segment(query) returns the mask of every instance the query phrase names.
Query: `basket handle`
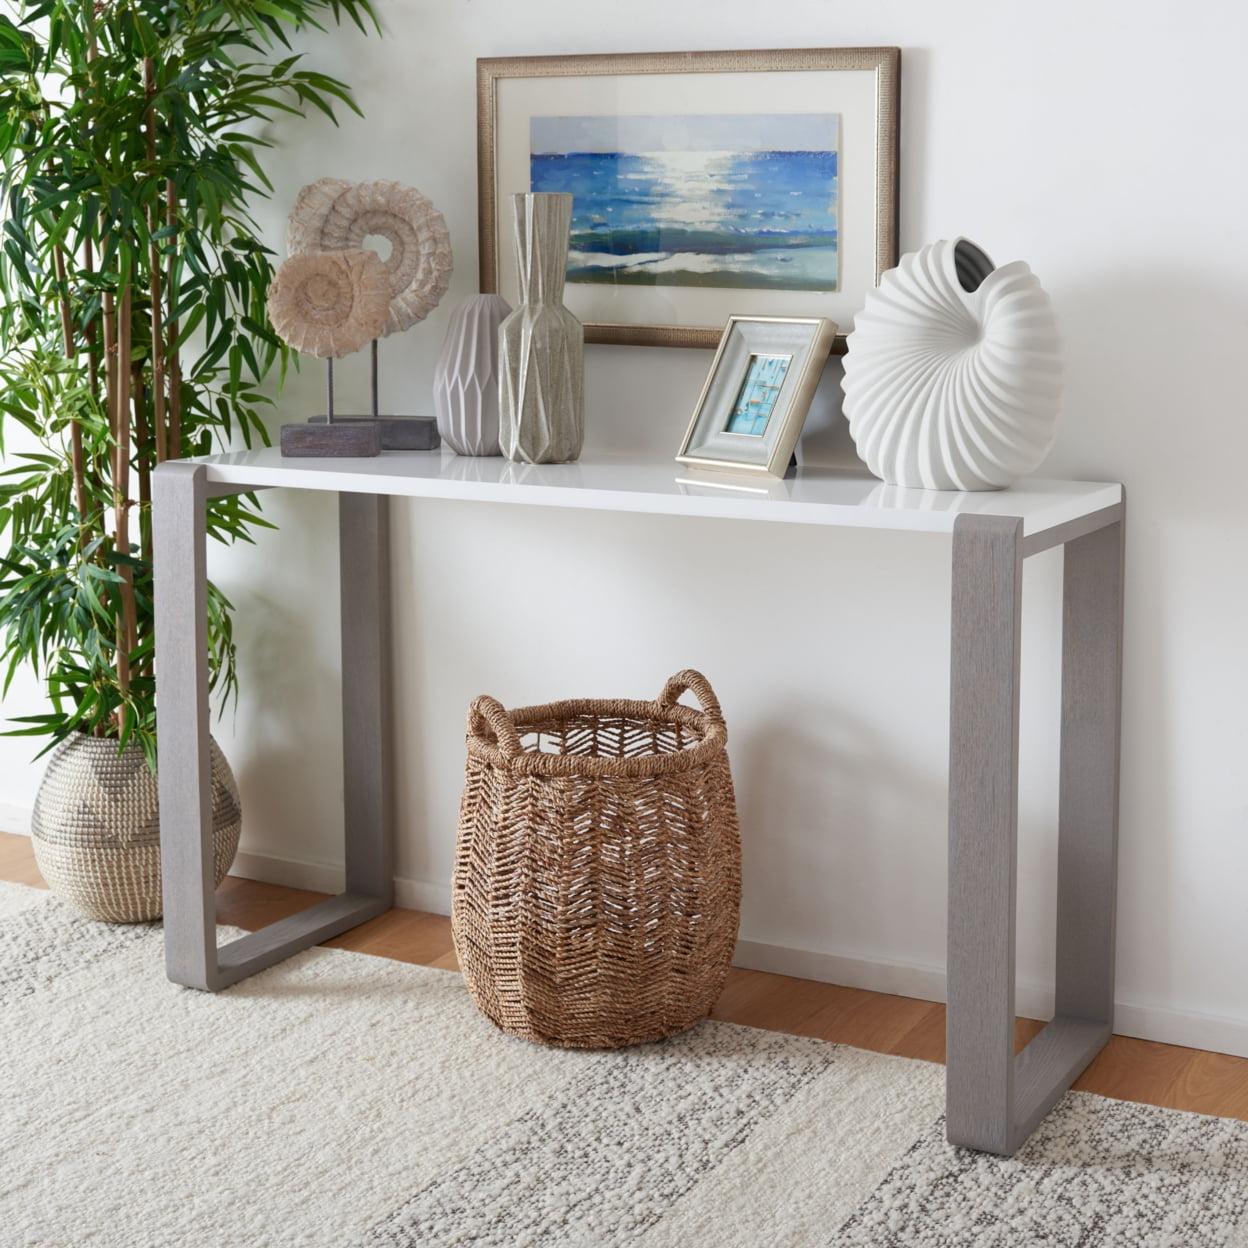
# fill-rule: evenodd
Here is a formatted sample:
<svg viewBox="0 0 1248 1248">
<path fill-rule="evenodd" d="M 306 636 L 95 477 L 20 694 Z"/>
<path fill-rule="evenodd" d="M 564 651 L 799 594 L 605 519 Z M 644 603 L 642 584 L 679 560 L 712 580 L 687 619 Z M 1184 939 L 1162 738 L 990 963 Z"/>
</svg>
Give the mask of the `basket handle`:
<svg viewBox="0 0 1248 1248">
<path fill-rule="evenodd" d="M 486 724 L 493 730 L 500 749 L 507 758 L 515 757 L 523 752 L 522 744 L 513 720 L 506 710 L 495 698 L 483 694 L 474 699 L 469 709 L 468 728 L 470 734 L 479 735 Z"/>
<path fill-rule="evenodd" d="M 661 710 L 666 710 L 675 704 L 684 692 L 692 691 L 701 704 L 707 717 L 714 722 L 724 723 L 721 706 L 707 678 L 694 669 L 685 669 L 669 678 L 656 701 L 656 706 Z"/>
</svg>

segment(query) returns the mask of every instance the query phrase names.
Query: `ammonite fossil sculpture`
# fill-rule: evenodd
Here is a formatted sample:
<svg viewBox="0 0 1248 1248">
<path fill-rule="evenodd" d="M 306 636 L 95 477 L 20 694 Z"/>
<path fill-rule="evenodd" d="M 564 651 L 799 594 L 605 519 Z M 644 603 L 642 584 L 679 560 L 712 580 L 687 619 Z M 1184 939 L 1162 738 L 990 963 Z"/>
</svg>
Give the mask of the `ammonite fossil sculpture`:
<svg viewBox="0 0 1248 1248">
<path fill-rule="evenodd" d="M 1040 464 L 1054 439 L 1061 396 L 1061 363 L 1056 325 L 1049 298 L 1027 265 L 1019 261 L 997 268 L 982 250 L 966 239 L 941 240 L 908 255 L 871 290 L 848 338 L 844 383 L 844 410 L 859 454 L 873 473 L 892 484 L 928 489 L 979 490 L 1004 487 Z"/>
<path fill-rule="evenodd" d="M 290 254 L 361 249 L 367 236 L 383 236 L 390 244 L 390 254 L 384 261 L 391 305 L 383 334 L 399 332 L 422 320 L 435 308 L 448 288 L 454 260 L 444 217 L 421 192 L 392 181 L 351 182 L 326 177 L 302 188 L 288 221 L 288 250 Z"/>
<path fill-rule="evenodd" d="M 390 299 L 384 264 L 374 251 L 358 249 L 293 255 L 280 266 L 270 286 L 268 297 L 269 318 L 277 334 L 293 348 L 321 358 L 340 358 L 359 350 L 382 333 L 390 310 Z"/>
</svg>

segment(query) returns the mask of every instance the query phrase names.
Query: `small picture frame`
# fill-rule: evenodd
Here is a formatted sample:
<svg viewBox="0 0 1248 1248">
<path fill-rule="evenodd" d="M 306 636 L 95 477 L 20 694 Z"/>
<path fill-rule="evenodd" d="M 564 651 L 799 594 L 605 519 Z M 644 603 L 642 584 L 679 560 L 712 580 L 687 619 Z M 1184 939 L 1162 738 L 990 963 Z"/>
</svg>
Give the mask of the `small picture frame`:
<svg viewBox="0 0 1248 1248">
<path fill-rule="evenodd" d="M 731 316 L 721 337 L 711 368 L 677 458 L 679 463 L 705 468 L 766 474 L 784 477 L 836 335 L 836 324 L 825 318 L 755 317 Z"/>
</svg>

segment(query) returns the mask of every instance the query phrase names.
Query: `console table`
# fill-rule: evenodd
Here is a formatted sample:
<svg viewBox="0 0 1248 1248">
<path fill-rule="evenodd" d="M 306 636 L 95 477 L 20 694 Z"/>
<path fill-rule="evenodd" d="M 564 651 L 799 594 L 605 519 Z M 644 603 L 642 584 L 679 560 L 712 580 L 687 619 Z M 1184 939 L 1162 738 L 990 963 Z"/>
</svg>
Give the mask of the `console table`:
<svg viewBox="0 0 1248 1248">
<path fill-rule="evenodd" d="M 952 552 L 952 647 L 949 797 L 947 1134 L 952 1143 L 1011 1155 L 1109 1038 L 1113 1016 L 1125 493 L 1120 485 L 1031 479 L 1002 492 L 959 494 L 900 489 L 856 473 L 804 468 L 782 482 L 682 473 L 669 461 L 599 457 L 568 465 L 531 466 L 433 453 L 398 452 L 361 460 L 283 460 L 275 449 L 164 463 L 153 477 L 161 814 L 166 962 L 171 981 L 215 991 L 383 912 L 393 904 L 387 651 L 389 618 L 387 497 L 399 496 L 948 534 Z M 343 894 L 218 948 L 214 917 L 206 631 L 206 503 L 213 497 L 278 487 L 332 492 L 339 495 L 346 887 Z M 1062 658 L 1056 1016 L 1019 1055 L 1014 1053 L 1021 580 L 1025 558 L 1060 544 L 1065 548 Z"/>
</svg>

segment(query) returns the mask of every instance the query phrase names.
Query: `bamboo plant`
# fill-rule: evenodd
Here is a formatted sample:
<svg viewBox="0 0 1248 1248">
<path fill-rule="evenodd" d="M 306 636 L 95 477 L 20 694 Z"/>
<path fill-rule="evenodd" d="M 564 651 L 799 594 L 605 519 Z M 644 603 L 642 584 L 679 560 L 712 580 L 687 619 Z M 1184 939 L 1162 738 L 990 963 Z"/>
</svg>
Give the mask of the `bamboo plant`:
<svg viewBox="0 0 1248 1248">
<path fill-rule="evenodd" d="M 5 691 L 19 666 L 32 665 L 47 687 L 50 710 L 20 719 L 16 733 L 60 740 L 77 731 L 140 744 L 155 766 L 150 490 L 152 470 L 165 459 L 208 452 L 235 440 L 268 442 L 263 416 L 272 399 L 263 383 L 285 378 L 288 351 L 267 326 L 264 304 L 273 269 L 247 203 L 272 191 L 264 166 L 267 123 L 282 115 L 356 107 L 343 82 L 308 68 L 289 46 L 291 34 L 351 22 L 363 32 L 378 28 L 371 0 L 5 0 L 0 11 L 0 451 L 6 426 L 21 425 L 37 449 L 10 449 L 0 480 L 0 625 Z M 230 603 L 215 586 L 207 595 L 211 688 L 226 700 L 238 691 Z M 212 501 L 208 533 L 225 542 L 245 540 L 263 521 L 253 495 Z"/>
</svg>

